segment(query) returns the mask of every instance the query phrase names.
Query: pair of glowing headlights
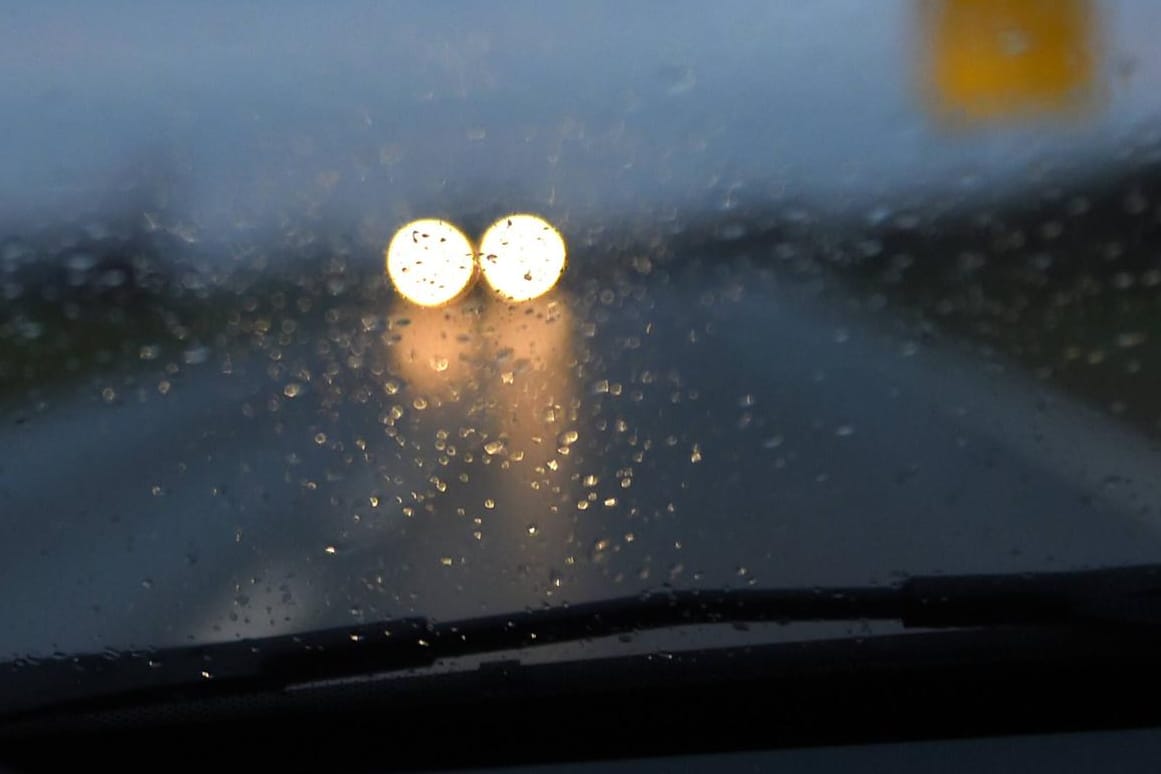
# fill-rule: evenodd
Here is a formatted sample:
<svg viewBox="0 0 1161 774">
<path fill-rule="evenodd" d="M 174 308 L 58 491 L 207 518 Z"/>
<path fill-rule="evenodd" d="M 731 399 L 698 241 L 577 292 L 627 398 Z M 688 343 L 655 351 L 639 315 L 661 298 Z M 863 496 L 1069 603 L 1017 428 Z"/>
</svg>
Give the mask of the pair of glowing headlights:
<svg viewBox="0 0 1161 774">
<path fill-rule="evenodd" d="M 509 301 L 527 301 L 543 295 L 557 283 L 565 267 L 566 249 L 560 232 L 546 221 L 534 215 L 514 214 L 497 220 L 484 232 L 477 249 L 462 231 L 450 223 L 437 219 L 416 220 L 399 228 L 386 249 L 386 271 L 397 291 L 410 301 L 422 306 L 441 306 L 461 298 L 472 288 L 480 274 L 496 294 Z"/>
</svg>

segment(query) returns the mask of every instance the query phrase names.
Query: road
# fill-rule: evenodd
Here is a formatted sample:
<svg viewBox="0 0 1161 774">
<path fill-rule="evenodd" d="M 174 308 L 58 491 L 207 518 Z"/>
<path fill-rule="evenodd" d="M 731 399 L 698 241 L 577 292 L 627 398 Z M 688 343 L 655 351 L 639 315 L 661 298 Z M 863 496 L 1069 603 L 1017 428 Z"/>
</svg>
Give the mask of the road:
<svg viewBox="0 0 1161 774">
<path fill-rule="evenodd" d="M 5 627 L 0 650 L 13 655 L 163 645 L 292 631 L 416 613 L 441 618 L 614 596 L 657 587 L 887 583 L 902 573 L 1053 569 L 1156 560 L 1161 553 L 1161 453 L 1148 438 L 1031 379 L 1012 363 L 971 354 L 951 340 L 920 341 L 893 314 L 763 271 L 690 269 L 640 276 L 605 288 L 573 286 L 548 299 L 515 308 L 476 299 L 449 311 L 419 311 L 383 294 L 380 306 L 350 299 L 331 323 L 297 331 L 283 346 L 246 336 L 209 355 L 170 377 L 155 362 L 59 389 L 40 411 L 3 425 L 0 461 L 0 584 L 5 590 Z"/>
<path fill-rule="evenodd" d="M 0 10 L 0 101 L 6 120 L 0 170 L 0 656 L 182 644 L 419 614 L 443 618 L 592 599 L 661 587 L 889 583 L 903 573 L 1053 569 L 1158 560 L 1161 507 L 1157 437 L 1157 216 L 1161 61 L 1151 37 L 1159 10 L 1147 3 L 778 3 L 735 0 L 727 4 L 476 4 L 280 3 L 277 8 L 36 4 Z M 450 310 L 420 313 L 382 286 L 382 250 L 397 227 L 416 217 L 446 217 L 474 236 L 496 217 L 525 210 L 547 217 L 569 238 L 569 267 L 554 295 L 512 309 L 475 295 Z"/>
</svg>

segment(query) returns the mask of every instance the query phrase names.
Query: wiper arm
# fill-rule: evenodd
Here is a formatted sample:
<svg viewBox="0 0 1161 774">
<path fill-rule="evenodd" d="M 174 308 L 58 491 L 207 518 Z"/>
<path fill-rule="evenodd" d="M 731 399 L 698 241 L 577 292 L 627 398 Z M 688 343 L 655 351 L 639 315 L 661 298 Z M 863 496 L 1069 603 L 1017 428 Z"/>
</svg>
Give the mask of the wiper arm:
<svg viewBox="0 0 1161 774">
<path fill-rule="evenodd" d="M 1077 572 L 913 577 L 889 587 L 664 591 L 602 601 L 440 623 L 417 618 L 292 635 L 146 652 L 86 655 L 45 661 L 0 663 L 0 714 L 30 709 L 30 697 L 41 705 L 112 695 L 128 697 L 178 691 L 183 695 L 254 689 L 276 690 L 294 684 L 428 666 L 441 659 L 690 625 L 840 621 L 896 621 L 911 629 L 1013 626 L 1099 628 L 1161 634 L 1161 564 Z"/>
<path fill-rule="evenodd" d="M 897 621 L 907 628 L 956 628 L 1009 625 L 1036 626 L 1070 626 L 1099 625 L 1161 629 L 1161 565 L 1070 572 L 939 576 L 916 576 L 889 587 L 659 591 L 638 596 L 433 625 L 433 640 L 442 641 L 450 656 L 688 625 L 727 623 L 791 623 L 864 620 Z"/>
</svg>

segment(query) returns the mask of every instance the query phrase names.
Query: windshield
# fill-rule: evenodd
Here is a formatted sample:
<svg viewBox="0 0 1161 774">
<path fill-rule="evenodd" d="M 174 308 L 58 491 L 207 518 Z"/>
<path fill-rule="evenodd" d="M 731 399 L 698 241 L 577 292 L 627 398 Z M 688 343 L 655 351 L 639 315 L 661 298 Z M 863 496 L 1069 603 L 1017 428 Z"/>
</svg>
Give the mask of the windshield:
<svg viewBox="0 0 1161 774">
<path fill-rule="evenodd" d="M 662 588 L 887 584 L 902 574 L 1068 569 L 1161 559 L 1161 239 L 1161 62 L 1152 38 L 1161 10 L 1146 2 L 720 2 L 716 3 L 477 3 L 37 4 L 4 8 L 0 35 L 0 561 L 1 651 L 12 657 L 170 646 L 299 632 L 418 615 L 440 620 L 598 600 Z"/>
</svg>

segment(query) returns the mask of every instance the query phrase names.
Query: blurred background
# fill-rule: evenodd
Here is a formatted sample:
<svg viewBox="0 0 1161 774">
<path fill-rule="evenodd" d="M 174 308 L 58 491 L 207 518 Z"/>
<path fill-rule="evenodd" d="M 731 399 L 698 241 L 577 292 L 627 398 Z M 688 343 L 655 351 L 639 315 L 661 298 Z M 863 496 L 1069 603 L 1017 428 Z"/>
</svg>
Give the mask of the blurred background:
<svg viewBox="0 0 1161 774">
<path fill-rule="evenodd" d="M 5 615 L 0 651 L 14 655 L 173 645 L 418 614 L 444 618 L 609 597 L 662 587 L 887 583 L 906 573 L 1054 569 L 1157 560 L 1161 522 L 1161 199 L 1161 54 L 1153 43 L 1161 8 L 1146 0 L 963 0 L 728 3 L 71 3 L 0 5 L 0 607 Z M 449 307 L 420 309 L 395 293 L 384 273 L 384 250 L 396 230 L 415 218 L 445 218 L 475 240 L 497 217 L 535 212 L 563 234 L 569 265 L 552 292 L 517 305 L 478 289 Z"/>
</svg>

